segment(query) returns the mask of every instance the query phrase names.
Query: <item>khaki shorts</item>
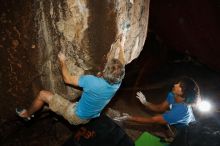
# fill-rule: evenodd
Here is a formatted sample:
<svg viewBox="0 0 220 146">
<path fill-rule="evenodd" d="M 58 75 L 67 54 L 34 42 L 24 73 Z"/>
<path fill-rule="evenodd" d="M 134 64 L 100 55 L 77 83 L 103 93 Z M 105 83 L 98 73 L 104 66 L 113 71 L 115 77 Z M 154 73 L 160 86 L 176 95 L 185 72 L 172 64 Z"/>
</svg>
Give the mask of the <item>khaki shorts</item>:
<svg viewBox="0 0 220 146">
<path fill-rule="evenodd" d="M 63 116 L 69 123 L 74 125 L 85 124 L 89 122 L 89 120 L 84 120 L 79 118 L 75 113 L 75 108 L 77 104 L 77 102 L 73 103 L 69 101 L 61 96 L 57 94 L 54 94 L 51 98 L 51 99 L 48 104 L 49 104 L 49 107 L 51 110 L 59 115 Z"/>
</svg>

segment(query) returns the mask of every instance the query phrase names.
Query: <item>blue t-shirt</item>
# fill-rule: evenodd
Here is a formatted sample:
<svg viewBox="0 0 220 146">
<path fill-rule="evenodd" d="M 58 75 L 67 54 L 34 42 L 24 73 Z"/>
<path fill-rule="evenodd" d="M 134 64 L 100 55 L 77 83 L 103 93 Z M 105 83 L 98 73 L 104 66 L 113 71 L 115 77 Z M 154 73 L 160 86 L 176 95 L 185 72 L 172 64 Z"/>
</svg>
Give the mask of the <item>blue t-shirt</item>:
<svg viewBox="0 0 220 146">
<path fill-rule="evenodd" d="M 94 118 L 100 116 L 100 114 L 103 109 L 109 102 L 112 98 L 118 89 L 120 85 L 121 84 L 114 84 L 112 85 L 110 84 L 102 78 L 99 78 L 95 76 L 91 75 L 84 75 L 80 77 L 78 82 L 79 86 L 83 88 L 83 91 L 80 99 L 76 107 L 76 112 L 75 110 L 76 115 L 80 117 L 82 119 L 89 119 Z"/>
<path fill-rule="evenodd" d="M 187 105 L 184 103 L 176 103 L 175 101 L 174 94 L 171 92 L 169 92 L 167 98 L 167 100 L 170 106 L 170 110 L 168 111 L 163 114 L 163 117 L 166 122 L 171 125 L 175 125 L 176 127 L 180 127 L 188 125 L 191 122 L 195 121 L 194 115 L 192 110 L 191 106 Z"/>
</svg>

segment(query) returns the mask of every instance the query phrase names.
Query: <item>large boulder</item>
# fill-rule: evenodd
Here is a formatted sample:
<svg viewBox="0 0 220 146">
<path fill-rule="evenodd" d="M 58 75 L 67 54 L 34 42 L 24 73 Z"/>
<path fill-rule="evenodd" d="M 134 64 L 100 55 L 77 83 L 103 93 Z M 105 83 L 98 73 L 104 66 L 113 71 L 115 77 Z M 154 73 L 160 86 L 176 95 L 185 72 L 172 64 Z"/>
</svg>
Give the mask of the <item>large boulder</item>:
<svg viewBox="0 0 220 146">
<path fill-rule="evenodd" d="M 79 96 L 77 92 L 64 86 L 60 75 L 59 66 L 57 59 L 57 55 L 59 51 L 64 52 L 68 60 L 67 65 L 71 74 L 78 75 L 84 74 L 89 72 L 94 73 L 101 71 L 108 57 L 118 58 L 119 50 L 123 48 L 125 55 L 125 62 L 126 64 L 130 63 L 133 59 L 137 58 L 143 48 L 147 33 L 149 5 L 149 0 L 138 0 L 134 1 L 132 0 L 120 1 L 98 0 L 59 0 L 55 1 L 51 0 L 39 0 L 34 2 L 36 13 L 35 20 L 35 24 L 37 32 L 37 44 L 39 57 L 37 65 L 38 70 L 42 73 L 41 80 L 45 89 L 58 92 L 60 94 L 64 94 L 73 97 Z"/>
</svg>

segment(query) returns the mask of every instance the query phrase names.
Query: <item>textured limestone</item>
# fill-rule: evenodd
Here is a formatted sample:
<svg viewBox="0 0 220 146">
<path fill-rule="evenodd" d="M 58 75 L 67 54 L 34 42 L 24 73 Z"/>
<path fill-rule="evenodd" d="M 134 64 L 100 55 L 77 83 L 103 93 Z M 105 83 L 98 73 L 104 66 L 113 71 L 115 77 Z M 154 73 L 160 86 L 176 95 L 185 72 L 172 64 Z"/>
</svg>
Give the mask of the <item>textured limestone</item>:
<svg viewBox="0 0 220 146">
<path fill-rule="evenodd" d="M 44 74 L 41 79 L 45 89 L 57 92 L 60 94 L 66 94 L 72 97 L 76 97 L 79 93 L 71 89 L 73 88 L 63 86 L 63 84 L 59 69 L 59 65 L 57 59 L 57 55 L 59 51 L 64 52 L 68 59 L 68 67 L 71 74 L 80 75 L 89 72 L 95 73 L 102 69 L 107 59 L 106 56 L 110 57 L 118 58 L 120 48 L 123 48 L 125 55 L 125 63 L 128 64 L 139 55 L 143 47 L 146 38 L 148 21 L 149 0 L 122 0 L 124 1 L 116 0 L 112 1 L 108 0 L 65 0 L 63 1 L 59 0 L 55 1 L 51 0 L 39 0 L 35 2 L 36 14 L 35 22 L 38 33 L 39 60 L 38 65 L 39 71 Z"/>
</svg>

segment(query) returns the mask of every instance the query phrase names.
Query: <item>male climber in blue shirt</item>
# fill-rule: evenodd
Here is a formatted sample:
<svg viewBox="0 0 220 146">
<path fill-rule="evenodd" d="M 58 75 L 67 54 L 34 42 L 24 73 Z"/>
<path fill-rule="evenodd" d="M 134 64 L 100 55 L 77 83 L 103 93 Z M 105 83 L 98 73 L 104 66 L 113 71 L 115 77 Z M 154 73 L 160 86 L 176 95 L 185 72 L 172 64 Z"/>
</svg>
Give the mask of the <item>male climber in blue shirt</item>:
<svg viewBox="0 0 220 146">
<path fill-rule="evenodd" d="M 65 83 L 80 87 L 83 89 L 81 97 L 79 101 L 73 103 L 57 94 L 52 92 L 43 90 L 39 92 L 39 93 L 35 99 L 29 109 L 24 109 L 16 110 L 17 114 L 22 118 L 28 121 L 34 113 L 43 107 L 45 103 L 48 104 L 50 109 L 54 112 L 62 116 L 71 124 L 76 125 L 88 123 L 92 118 L 99 117 L 102 110 L 107 105 L 114 95 L 119 88 L 125 73 L 124 63 L 120 59 L 111 59 L 106 63 L 105 68 L 102 73 L 102 76 L 98 77 L 93 75 L 83 75 L 79 76 L 71 75 L 68 71 L 67 66 L 65 62 L 66 58 L 64 54 L 60 52 L 58 55 L 58 58 L 60 62 L 62 75 Z"/>
<path fill-rule="evenodd" d="M 177 128 L 186 126 L 191 122 L 195 121 L 194 115 L 192 110 L 191 105 L 195 104 L 199 98 L 199 88 L 196 82 L 192 79 L 187 77 L 184 77 L 178 81 L 173 87 L 171 92 L 169 92 L 167 97 L 166 100 L 159 104 L 154 104 L 147 101 L 143 93 L 138 91 L 136 96 L 145 107 L 155 112 L 159 112 L 163 114 L 156 115 L 148 118 L 147 117 L 133 116 L 125 115 L 125 116 L 118 119 L 133 121 L 141 123 L 156 123 L 166 125 L 173 125 Z"/>
</svg>

